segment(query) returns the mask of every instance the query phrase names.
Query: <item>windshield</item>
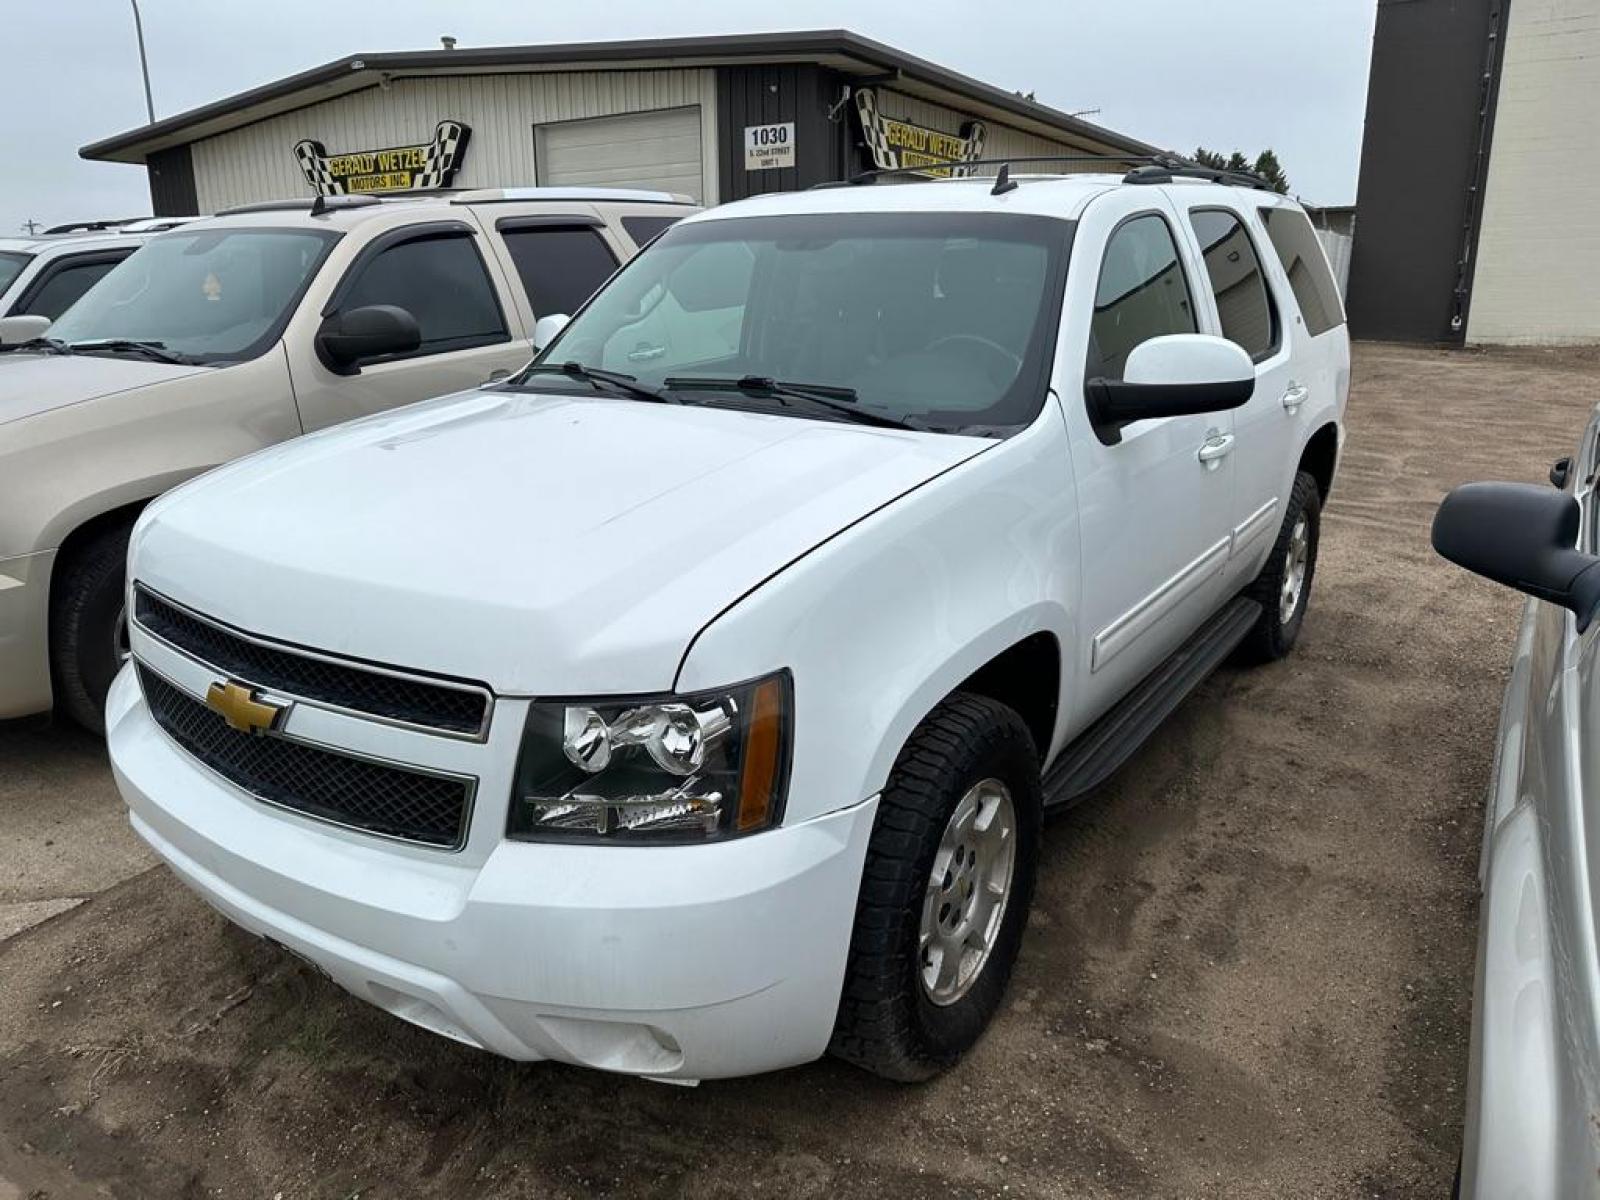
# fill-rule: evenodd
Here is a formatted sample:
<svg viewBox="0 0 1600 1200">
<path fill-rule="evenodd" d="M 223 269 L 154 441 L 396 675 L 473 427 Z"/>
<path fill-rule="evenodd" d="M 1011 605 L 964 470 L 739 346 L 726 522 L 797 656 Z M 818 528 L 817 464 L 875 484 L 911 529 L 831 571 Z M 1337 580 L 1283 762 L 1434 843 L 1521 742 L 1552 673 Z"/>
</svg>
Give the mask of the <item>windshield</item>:
<svg viewBox="0 0 1600 1200">
<path fill-rule="evenodd" d="M 22 270 L 30 260 L 31 256 L 26 254 L 15 252 L 0 252 L 0 294 L 4 293 L 16 279 Z"/>
<path fill-rule="evenodd" d="M 203 363 L 253 358 L 275 342 L 299 298 L 338 235 L 316 230 L 215 229 L 171 232 L 151 240 L 108 273 L 51 327 L 48 336 L 73 346 L 102 341 L 156 342 L 170 352 Z"/>
<path fill-rule="evenodd" d="M 1043 400 L 1072 225 L 1052 218 L 986 213 L 903 213 L 897 212 L 729 218 L 675 226 L 617 275 L 566 328 L 534 365 L 578 363 L 591 370 L 623 373 L 686 402 L 749 405 L 806 417 L 837 418 L 815 404 L 783 403 L 782 384 L 835 389 L 834 396 L 864 411 L 940 432 L 1001 433 L 1031 422 Z M 768 386 L 712 389 L 706 382 L 764 380 Z M 519 381 L 548 387 L 554 374 L 530 369 Z"/>
</svg>

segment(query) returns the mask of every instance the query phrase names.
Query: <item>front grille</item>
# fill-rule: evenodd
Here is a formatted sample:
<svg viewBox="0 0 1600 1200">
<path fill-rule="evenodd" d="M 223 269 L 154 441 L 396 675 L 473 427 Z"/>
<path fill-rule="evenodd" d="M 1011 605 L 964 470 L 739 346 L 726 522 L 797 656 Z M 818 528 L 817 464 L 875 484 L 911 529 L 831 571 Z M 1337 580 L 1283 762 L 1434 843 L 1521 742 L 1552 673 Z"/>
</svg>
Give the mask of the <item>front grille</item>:
<svg viewBox="0 0 1600 1200">
<path fill-rule="evenodd" d="M 149 632 L 223 673 L 264 689 L 332 704 L 346 709 L 452 733 L 480 736 L 484 730 L 489 700 L 483 691 L 387 674 L 266 645 L 171 604 L 142 588 L 136 589 L 135 618 Z"/>
<path fill-rule="evenodd" d="M 262 800 L 312 817 L 368 832 L 453 849 L 464 843 L 474 784 L 469 780 L 446 778 L 364 760 L 272 735 L 263 736 L 237 732 L 208 707 L 141 665 L 137 673 L 148 705 L 158 725 L 185 751 L 220 775 Z"/>
</svg>

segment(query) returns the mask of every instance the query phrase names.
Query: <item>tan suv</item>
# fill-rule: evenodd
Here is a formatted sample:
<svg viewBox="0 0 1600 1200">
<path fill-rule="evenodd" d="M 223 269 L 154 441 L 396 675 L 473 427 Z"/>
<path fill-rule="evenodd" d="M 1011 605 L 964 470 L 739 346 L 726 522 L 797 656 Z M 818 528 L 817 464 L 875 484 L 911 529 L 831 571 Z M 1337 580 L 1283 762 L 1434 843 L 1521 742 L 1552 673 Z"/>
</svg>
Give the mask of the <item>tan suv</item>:
<svg viewBox="0 0 1600 1200">
<path fill-rule="evenodd" d="M 349 196 L 246 206 L 157 236 L 112 270 L 40 337 L 0 354 L 0 720 L 40 712 L 56 704 L 91 730 L 102 728 L 104 696 L 125 652 L 124 565 L 128 531 L 144 504 L 170 487 L 224 462 L 310 431 L 501 378 L 527 363 L 540 318 L 570 314 L 646 240 L 696 208 L 681 196 L 625 190 L 530 187 L 400 199 Z"/>
</svg>

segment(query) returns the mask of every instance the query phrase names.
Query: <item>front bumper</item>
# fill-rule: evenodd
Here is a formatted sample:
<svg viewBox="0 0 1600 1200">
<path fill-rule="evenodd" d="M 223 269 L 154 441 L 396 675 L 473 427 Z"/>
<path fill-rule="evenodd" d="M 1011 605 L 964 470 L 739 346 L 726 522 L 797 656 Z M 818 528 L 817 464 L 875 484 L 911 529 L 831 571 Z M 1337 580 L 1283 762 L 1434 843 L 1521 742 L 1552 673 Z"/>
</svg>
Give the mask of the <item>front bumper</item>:
<svg viewBox="0 0 1600 1200">
<path fill-rule="evenodd" d="M 48 647 L 48 621 L 50 582 L 55 550 L 0 560 L 0 720 L 31 715 L 49 709 L 52 700 Z"/>
<path fill-rule="evenodd" d="M 233 921 L 308 958 L 352 993 L 419 1026 L 511 1058 L 556 1060 L 630 1074 L 684 1080 L 752 1074 L 813 1060 L 826 1050 L 837 1007 L 875 799 L 787 828 L 708 846 L 643 848 L 522 843 L 496 839 L 486 852 L 453 854 L 395 845 L 268 808 L 206 770 L 172 744 L 153 721 L 129 669 L 114 684 L 107 708 L 112 767 L 135 828 L 185 882 Z"/>
</svg>

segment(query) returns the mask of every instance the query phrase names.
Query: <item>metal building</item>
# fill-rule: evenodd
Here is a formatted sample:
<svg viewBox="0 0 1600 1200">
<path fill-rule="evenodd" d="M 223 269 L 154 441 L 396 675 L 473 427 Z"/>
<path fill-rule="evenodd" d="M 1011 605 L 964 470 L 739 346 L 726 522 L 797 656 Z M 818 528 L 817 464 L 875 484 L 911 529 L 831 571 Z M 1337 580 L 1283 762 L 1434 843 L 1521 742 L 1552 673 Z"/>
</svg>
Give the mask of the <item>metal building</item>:
<svg viewBox="0 0 1600 1200">
<path fill-rule="evenodd" d="M 1155 154 L 1155 148 L 846 31 L 367 54 L 348 57 L 87 146 L 82 157 L 146 165 L 156 214 L 209 212 L 243 203 L 324 192 L 403 190 L 422 187 L 599 184 L 658 187 L 711 203 L 843 178 L 871 167 L 915 167 L 929 174 L 960 173 L 963 160 L 1032 155 L 1090 155 L 1115 157 Z"/>
<path fill-rule="evenodd" d="M 1600 92 L 1600 0 L 1379 0 L 1368 99 L 1348 300 L 1350 328 L 1356 336 L 1423 342 L 1557 344 L 1600 343 Z"/>
</svg>

